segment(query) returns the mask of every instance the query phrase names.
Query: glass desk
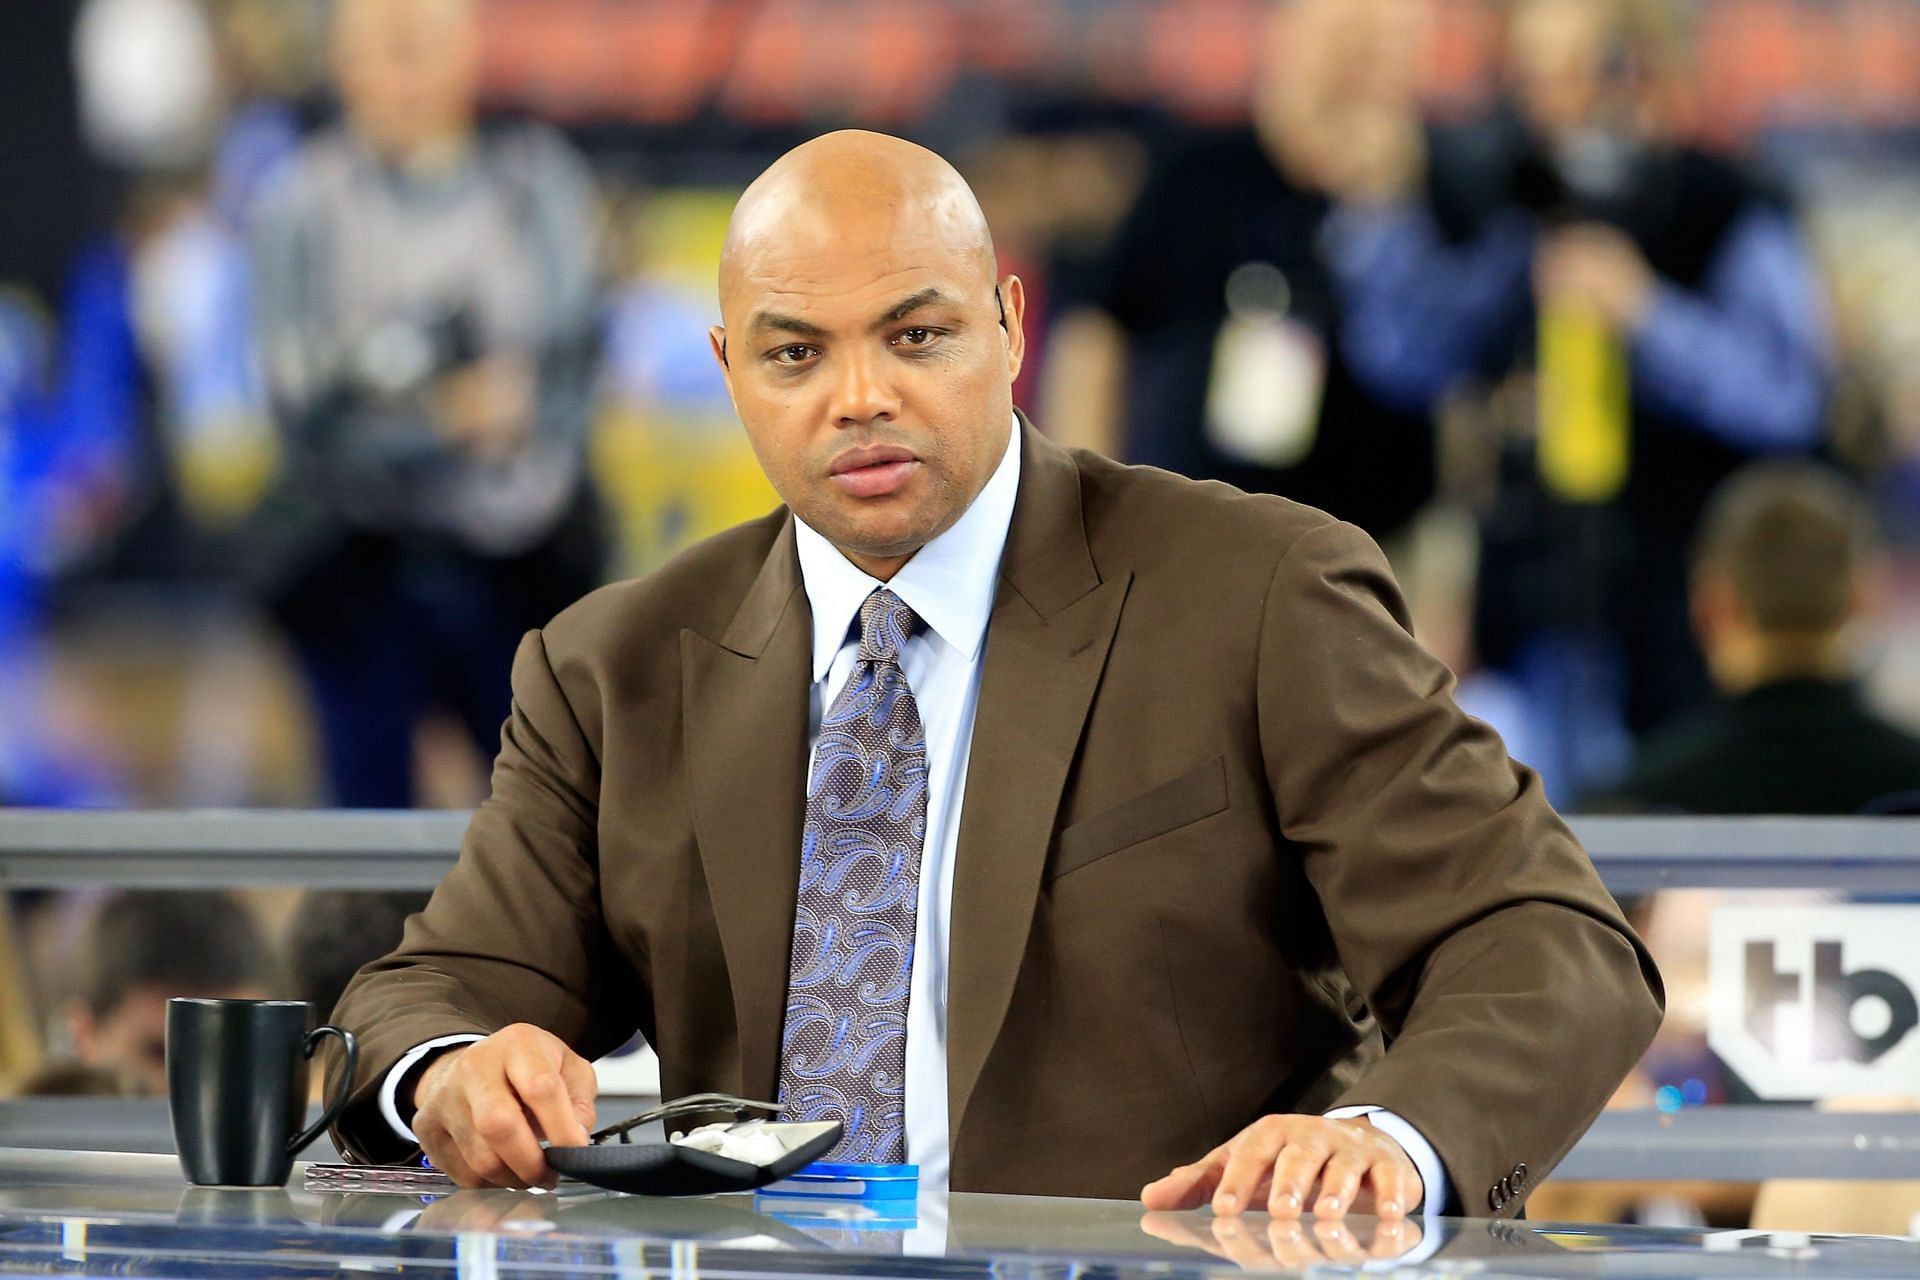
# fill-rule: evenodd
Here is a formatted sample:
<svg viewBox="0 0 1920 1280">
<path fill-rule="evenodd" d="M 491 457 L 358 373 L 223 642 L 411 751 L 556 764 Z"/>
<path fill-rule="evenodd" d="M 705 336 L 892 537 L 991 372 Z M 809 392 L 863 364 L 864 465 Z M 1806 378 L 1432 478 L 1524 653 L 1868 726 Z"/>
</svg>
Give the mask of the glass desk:
<svg viewBox="0 0 1920 1280">
<path fill-rule="evenodd" d="M 1340 1228 L 1273 1224 L 1263 1215 L 1217 1222 L 1207 1213 L 1145 1214 L 1134 1203 L 959 1194 L 943 1204 L 921 1203 L 910 1218 L 880 1218 L 852 1203 L 749 1196 L 660 1201 L 564 1187 L 561 1193 L 465 1192 L 430 1200 L 392 1195 L 305 1193 L 298 1167 L 288 1190 L 234 1192 L 186 1187 L 172 1156 L 0 1149 L 0 1272 L 79 1276 L 192 1277 L 310 1277 L 379 1272 L 473 1280 L 589 1275 L 629 1280 L 759 1280 L 772 1277 L 923 1278 L 927 1280 L 1196 1280 L 1252 1271 L 1330 1276 L 1364 1271 L 1410 1277 L 1920 1277 L 1920 1242 L 1887 1238 L 1576 1227 L 1443 1219 L 1394 1234 L 1366 1218 Z"/>
</svg>

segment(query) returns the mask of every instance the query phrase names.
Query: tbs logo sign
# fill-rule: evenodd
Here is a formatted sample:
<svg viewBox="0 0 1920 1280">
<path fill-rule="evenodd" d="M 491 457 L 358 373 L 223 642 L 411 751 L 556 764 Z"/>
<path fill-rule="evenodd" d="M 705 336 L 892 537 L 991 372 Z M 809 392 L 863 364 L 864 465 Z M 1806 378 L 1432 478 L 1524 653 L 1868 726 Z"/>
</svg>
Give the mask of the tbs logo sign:
<svg viewBox="0 0 1920 1280">
<path fill-rule="evenodd" d="M 1708 1043 L 1763 1098 L 1802 1099 L 1848 1094 L 1920 1094 L 1920 907 L 1823 906 L 1806 908 L 1721 908 L 1712 915 Z"/>
</svg>

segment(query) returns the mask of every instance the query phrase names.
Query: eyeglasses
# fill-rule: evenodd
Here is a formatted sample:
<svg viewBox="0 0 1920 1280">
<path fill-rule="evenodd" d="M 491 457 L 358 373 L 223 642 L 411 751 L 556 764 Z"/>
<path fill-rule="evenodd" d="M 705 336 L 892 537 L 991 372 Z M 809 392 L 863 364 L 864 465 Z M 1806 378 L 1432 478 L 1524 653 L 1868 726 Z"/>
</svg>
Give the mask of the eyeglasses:
<svg viewBox="0 0 1920 1280">
<path fill-rule="evenodd" d="M 731 1113 L 738 1121 L 749 1112 L 761 1112 L 776 1116 L 784 1112 L 785 1104 L 757 1101 L 720 1093 L 701 1093 L 678 1098 L 597 1131 L 590 1136 L 590 1143 L 595 1146 L 617 1136 L 621 1144 L 631 1143 L 630 1132 L 648 1123 L 671 1120 L 691 1115 L 719 1112 Z"/>
</svg>

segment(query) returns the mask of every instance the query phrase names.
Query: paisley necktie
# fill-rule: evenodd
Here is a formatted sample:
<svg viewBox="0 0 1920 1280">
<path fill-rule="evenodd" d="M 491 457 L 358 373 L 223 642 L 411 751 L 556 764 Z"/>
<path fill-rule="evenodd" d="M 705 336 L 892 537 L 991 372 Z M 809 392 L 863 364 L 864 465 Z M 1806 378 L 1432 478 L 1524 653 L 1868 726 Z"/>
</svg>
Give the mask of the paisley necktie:
<svg viewBox="0 0 1920 1280">
<path fill-rule="evenodd" d="M 927 765 L 923 725 L 899 658 L 918 619 L 897 595 L 880 588 L 860 608 L 860 654 L 848 681 L 824 714 L 808 779 L 801 864 L 781 1050 L 780 1095 L 788 1120 L 841 1119 L 847 1130 L 832 1159 L 889 1163 L 904 1161 L 905 1044 L 921 858 L 926 831 Z"/>
</svg>

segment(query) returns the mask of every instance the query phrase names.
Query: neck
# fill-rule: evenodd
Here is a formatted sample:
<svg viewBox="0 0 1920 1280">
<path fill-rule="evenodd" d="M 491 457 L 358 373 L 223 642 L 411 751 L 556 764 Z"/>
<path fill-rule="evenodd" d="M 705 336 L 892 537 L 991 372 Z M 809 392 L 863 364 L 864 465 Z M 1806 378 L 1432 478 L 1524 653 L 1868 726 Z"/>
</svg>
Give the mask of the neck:
<svg viewBox="0 0 1920 1280">
<path fill-rule="evenodd" d="M 1790 680 L 1844 680 L 1852 673 L 1851 654 L 1841 631 L 1810 632 L 1751 632 L 1728 638 L 1711 651 L 1710 663 L 1715 681 L 1728 694 L 1742 694 L 1758 687 Z"/>
<path fill-rule="evenodd" d="M 411 175 L 423 177 L 438 176 L 452 171 L 464 158 L 471 139 L 471 129 L 454 128 L 428 136 L 405 140 L 384 140 L 363 131 L 362 136 L 371 150 L 383 161 Z"/>
</svg>

